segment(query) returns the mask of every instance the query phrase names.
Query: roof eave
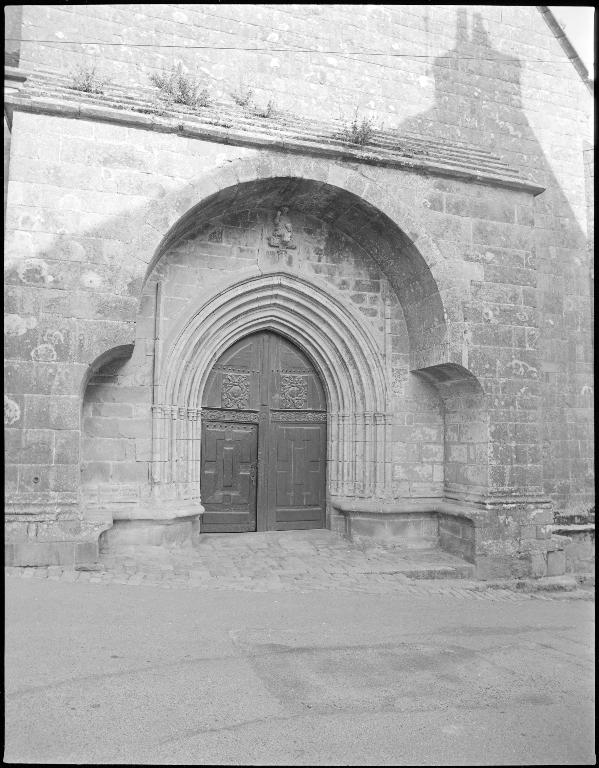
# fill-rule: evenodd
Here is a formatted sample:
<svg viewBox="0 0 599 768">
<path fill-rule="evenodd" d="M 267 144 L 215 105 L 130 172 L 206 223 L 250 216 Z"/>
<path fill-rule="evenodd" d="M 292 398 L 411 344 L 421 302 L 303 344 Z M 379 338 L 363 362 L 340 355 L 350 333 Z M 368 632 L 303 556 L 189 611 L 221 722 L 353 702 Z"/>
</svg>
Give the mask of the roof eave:
<svg viewBox="0 0 599 768">
<path fill-rule="evenodd" d="M 543 17 L 545 21 L 554 34 L 559 43 L 579 74 L 583 82 L 589 91 L 594 95 L 594 82 L 590 79 L 588 71 L 558 20 L 548 6 L 536 6 Z"/>
</svg>

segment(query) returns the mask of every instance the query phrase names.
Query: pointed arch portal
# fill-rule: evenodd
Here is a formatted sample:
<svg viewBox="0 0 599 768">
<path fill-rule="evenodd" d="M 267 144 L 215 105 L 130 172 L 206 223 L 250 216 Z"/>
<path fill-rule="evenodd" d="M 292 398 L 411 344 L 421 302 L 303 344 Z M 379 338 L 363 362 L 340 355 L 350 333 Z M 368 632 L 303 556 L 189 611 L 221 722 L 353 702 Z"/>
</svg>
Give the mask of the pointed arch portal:
<svg viewBox="0 0 599 768">
<path fill-rule="evenodd" d="M 240 339 L 221 355 L 208 376 L 202 400 L 201 490 L 204 509 L 202 532 L 229 532 L 321 528 L 325 526 L 326 400 L 319 376 L 308 358 L 290 340 L 269 331 L 261 331 Z"/>
<path fill-rule="evenodd" d="M 306 409 L 279 408 L 281 392 L 266 399 L 263 418 L 271 422 L 275 410 L 277 419 L 287 419 L 289 410 L 311 411 L 311 423 L 323 425 L 316 430 L 326 437 L 327 495 L 370 497 L 382 497 L 390 466 L 385 455 L 387 420 L 386 376 L 383 358 L 373 338 L 351 311 L 320 288 L 300 278 L 283 274 L 271 274 L 238 282 L 200 307 L 165 345 L 169 351 L 160 365 L 153 414 L 153 491 L 158 498 L 208 503 L 206 524 L 210 525 L 210 508 L 215 472 L 225 473 L 225 466 L 202 468 L 202 423 L 230 424 L 224 411 L 238 410 L 229 406 L 246 402 L 261 406 L 251 388 L 259 386 L 259 376 L 252 385 L 251 365 L 276 363 L 271 375 L 293 377 L 293 365 L 279 366 L 282 350 L 301 363 L 303 381 L 295 384 L 311 393 Z M 251 338 L 251 345 L 271 338 L 272 350 L 265 353 L 267 362 L 257 352 L 242 365 L 231 365 L 246 380 L 235 387 L 233 378 L 227 378 L 228 389 L 223 390 L 225 360 L 243 359 L 244 339 Z M 270 504 L 270 522 L 259 522 L 257 527 L 286 527 L 282 517 L 276 522 L 275 502 Z M 300 520 L 301 512 L 296 515 L 301 527 L 319 527 L 324 519 L 313 510 L 313 520 Z M 243 471 L 249 482 L 253 461 L 249 447 Z M 316 433 L 310 449 L 321 461 Z M 204 451 L 215 450 L 204 430 Z M 229 468 L 235 455 L 229 451 Z"/>
</svg>

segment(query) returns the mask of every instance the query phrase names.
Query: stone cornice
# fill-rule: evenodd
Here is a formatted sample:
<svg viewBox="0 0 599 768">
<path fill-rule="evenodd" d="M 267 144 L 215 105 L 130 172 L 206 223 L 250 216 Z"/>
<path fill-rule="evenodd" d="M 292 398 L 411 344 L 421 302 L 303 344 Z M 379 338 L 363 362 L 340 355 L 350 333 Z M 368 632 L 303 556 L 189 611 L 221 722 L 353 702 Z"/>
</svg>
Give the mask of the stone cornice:
<svg viewBox="0 0 599 768">
<path fill-rule="evenodd" d="M 27 75 L 16 67 L 9 66 L 5 66 L 4 83 L 5 111 L 5 115 L 8 111 L 6 105 L 6 101 L 9 96 L 17 94 L 27 79 Z"/>
<path fill-rule="evenodd" d="M 343 162 L 397 168 L 425 175 L 438 176 L 511 189 L 536 195 L 544 191 L 543 187 L 520 177 L 492 155 L 476 148 L 460 147 L 455 149 L 456 157 L 460 151 L 464 157 L 459 164 L 418 156 L 420 150 L 389 149 L 382 145 L 359 148 L 324 135 L 314 135 L 300 123 L 295 128 L 291 123 L 263 122 L 266 128 L 261 128 L 260 122 L 233 115 L 225 125 L 220 124 L 207 112 L 213 118 L 202 120 L 203 116 L 182 111 L 161 115 L 151 112 L 148 98 L 135 102 L 134 108 L 121 96 L 92 97 L 75 91 L 68 93 L 62 85 L 62 93 L 48 91 L 47 96 L 23 89 L 6 92 L 5 109 L 10 125 L 13 111 L 60 116 L 64 118 L 106 122 L 217 143 L 328 158 Z M 431 153 L 443 154 L 443 149 L 431 141 Z M 405 141 L 414 143 L 414 137 L 409 137 Z M 398 147 L 405 139 L 399 136 Z M 386 133 L 382 139 L 389 141 Z"/>
</svg>

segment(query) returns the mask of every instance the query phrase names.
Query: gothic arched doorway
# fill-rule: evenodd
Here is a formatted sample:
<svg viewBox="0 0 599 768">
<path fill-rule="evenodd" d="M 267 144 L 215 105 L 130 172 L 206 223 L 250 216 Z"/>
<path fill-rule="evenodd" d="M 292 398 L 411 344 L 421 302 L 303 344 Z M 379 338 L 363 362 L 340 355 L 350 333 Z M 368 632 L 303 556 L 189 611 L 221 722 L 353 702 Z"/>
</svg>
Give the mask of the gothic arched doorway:
<svg viewBox="0 0 599 768">
<path fill-rule="evenodd" d="M 325 526 L 326 422 L 326 399 L 318 374 L 306 355 L 288 340 L 272 332 L 260 332 L 242 338 L 225 351 L 213 366 L 205 387 L 202 402 L 202 438 L 201 471 L 202 504 L 205 510 L 202 521 L 202 532 L 232 532 L 321 528 Z"/>
</svg>

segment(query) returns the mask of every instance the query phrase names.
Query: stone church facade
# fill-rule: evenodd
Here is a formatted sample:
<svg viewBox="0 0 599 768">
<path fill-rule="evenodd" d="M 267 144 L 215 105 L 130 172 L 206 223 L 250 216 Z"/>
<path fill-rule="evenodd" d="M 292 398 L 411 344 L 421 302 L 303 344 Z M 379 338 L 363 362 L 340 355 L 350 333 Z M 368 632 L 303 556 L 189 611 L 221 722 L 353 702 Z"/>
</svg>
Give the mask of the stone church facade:
<svg viewBox="0 0 599 768">
<path fill-rule="evenodd" d="M 593 505 L 592 358 L 592 93 L 579 63 L 546 7 L 471 6 L 251 6 L 185 5 L 13 6 L 9 12 L 5 102 L 5 376 L 6 559 L 10 565 L 93 563 L 102 548 L 121 544 L 188 545 L 204 532 L 328 527 L 350 538 L 434 543 L 474 564 L 479 578 L 564 572 L 564 540 L 552 533 L 555 519 L 588 520 Z M 199 108 L 163 101 L 148 78 L 177 64 L 207 85 L 208 96 Z M 73 76 L 92 62 L 109 82 L 76 90 Z M 363 135 L 346 132 L 358 108 Z"/>
</svg>

